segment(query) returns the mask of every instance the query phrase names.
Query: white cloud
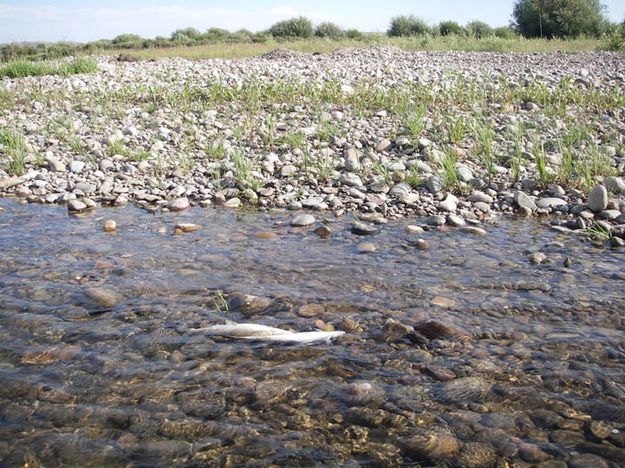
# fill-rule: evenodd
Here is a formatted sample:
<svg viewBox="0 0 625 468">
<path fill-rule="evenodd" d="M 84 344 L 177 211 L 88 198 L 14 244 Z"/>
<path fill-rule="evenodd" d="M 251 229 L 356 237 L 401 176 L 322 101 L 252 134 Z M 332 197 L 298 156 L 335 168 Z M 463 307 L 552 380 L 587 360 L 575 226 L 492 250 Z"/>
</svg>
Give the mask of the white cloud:
<svg viewBox="0 0 625 468">
<path fill-rule="evenodd" d="M 288 5 L 284 5 L 282 6 L 276 7 L 267 11 L 271 15 L 289 17 L 295 17 L 299 16 L 299 12 L 295 7 Z"/>
</svg>

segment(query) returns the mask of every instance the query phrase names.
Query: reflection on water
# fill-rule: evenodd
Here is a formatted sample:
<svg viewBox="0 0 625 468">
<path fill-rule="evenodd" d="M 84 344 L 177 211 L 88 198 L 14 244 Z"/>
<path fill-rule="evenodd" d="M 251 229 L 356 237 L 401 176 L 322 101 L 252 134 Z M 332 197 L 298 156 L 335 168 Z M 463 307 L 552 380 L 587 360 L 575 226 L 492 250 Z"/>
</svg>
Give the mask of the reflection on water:
<svg viewBox="0 0 625 468">
<path fill-rule="evenodd" d="M 497 466 L 535 464 L 555 459 L 577 466 L 609 462 L 616 466 L 625 459 L 625 377 L 623 252 L 602 249 L 548 230 L 536 221 L 502 220 L 481 237 L 455 231 L 422 233 L 430 248 L 418 250 L 404 220 L 383 226 L 378 234 L 364 239 L 350 233 L 347 221 L 329 223 L 334 235 L 325 241 L 308 229 L 290 228 L 290 213 L 243 213 L 194 209 L 182 214 L 148 214 L 133 208 L 102 210 L 87 218 L 68 217 L 63 209 L 19 204 L 1 199 L 0 232 L 0 463 L 8 465 L 130 464 L 140 466 L 213 463 L 222 465 L 329 464 Z M 335 328 L 349 332 L 331 345 L 296 347 L 232 341 L 192 334 L 188 330 L 226 320 L 244 321 L 304 331 Z M 198 232 L 172 235 L 177 221 L 202 225 Z M 533 266 L 527 258 L 537 250 L 547 253 L 548 263 Z M 104 218 L 114 218 L 119 226 L 116 234 L 101 232 Z M 375 252 L 362 253 L 361 242 L 374 243 Z"/>
</svg>

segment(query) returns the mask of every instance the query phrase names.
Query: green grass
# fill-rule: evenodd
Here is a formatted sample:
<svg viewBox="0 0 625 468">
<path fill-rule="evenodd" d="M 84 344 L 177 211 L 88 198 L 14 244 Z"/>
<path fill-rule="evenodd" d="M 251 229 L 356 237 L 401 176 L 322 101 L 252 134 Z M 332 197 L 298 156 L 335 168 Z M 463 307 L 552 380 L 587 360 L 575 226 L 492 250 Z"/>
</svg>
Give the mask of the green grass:
<svg viewBox="0 0 625 468">
<path fill-rule="evenodd" d="M 70 61 L 59 64 L 55 64 L 47 62 L 14 61 L 0 67 L 0 77 L 18 78 L 30 76 L 59 75 L 66 76 L 82 73 L 91 73 L 97 71 L 97 63 L 93 59 L 85 57 L 76 57 Z"/>
<path fill-rule="evenodd" d="M 8 129 L 0 129 L 0 157 L 3 156 L 1 160 L 4 169 L 11 175 L 20 176 L 25 173 L 25 167 L 26 147 L 24 135 L 20 131 L 12 129 Z"/>
<path fill-rule="evenodd" d="M 280 42 L 273 40 L 262 43 L 218 43 L 206 45 L 132 50 L 105 50 L 101 52 L 108 55 L 123 53 L 142 59 L 155 59 L 169 57 L 179 57 L 193 60 L 223 58 L 245 58 L 258 56 L 269 52 L 277 48 L 285 48 L 296 52 L 317 53 L 328 53 L 338 48 L 349 47 L 363 47 L 372 45 L 397 47 L 407 51 L 459 51 L 494 52 L 514 52 L 523 53 L 561 51 L 570 52 L 597 50 L 600 44 L 600 40 L 583 38 L 571 40 L 554 39 L 550 40 L 543 39 L 505 38 L 488 37 L 480 39 L 468 37 L 452 36 L 431 37 L 427 36 L 415 37 L 401 37 L 391 38 L 382 34 L 373 34 L 362 40 L 344 39 L 335 41 L 317 38 Z"/>
</svg>

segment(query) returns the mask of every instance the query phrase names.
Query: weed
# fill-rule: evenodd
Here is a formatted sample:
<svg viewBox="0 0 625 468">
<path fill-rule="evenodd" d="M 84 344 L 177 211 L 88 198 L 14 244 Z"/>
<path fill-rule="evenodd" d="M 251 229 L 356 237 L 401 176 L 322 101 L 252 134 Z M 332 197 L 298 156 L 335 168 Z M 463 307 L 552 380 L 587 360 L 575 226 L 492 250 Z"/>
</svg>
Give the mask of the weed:
<svg viewBox="0 0 625 468">
<path fill-rule="evenodd" d="M 227 301 L 226 301 L 222 291 L 217 289 L 214 296 L 211 297 L 211 299 L 215 308 L 218 312 L 225 313 L 227 314 L 229 311 L 229 306 Z"/>
<path fill-rule="evenodd" d="M 391 174 L 389 170 L 384 164 L 380 163 L 376 163 L 372 168 L 373 172 L 382 177 L 387 184 L 392 184 L 392 178 Z"/>
<path fill-rule="evenodd" d="M 226 148 L 225 148 L 223 140 L 214 140 L 211 144 L 207 145 L 205 149 L 205 153 L 208 158 L 212 160 L 221 160 L 225 157 L 226 153 Z"/>
<path fill-rule="evenodd" d="M 594 239 L 604 241 L 608 241 L 614 237 L 614 232 L 600 224 L 596 223 L 591 226 L 587 228 L 583 231 L 586 235 Z"/>
<path fill-rule="evenodd" d="M 285 145 L 292 149 L 298 149 L 296 148 L 302 149 L 305 145 L 306 141 L 306 137 L 302 132 L 296 131 L 288 131 L 280 140 L 281 144 Z"/>
<path fill-rule="evenodd" d="M 460 189 L 460 181 L 457 170 L 456 166 L 457 160 L 456 156 L 452 152 L 447 151 L 444 156 L 440 162 L 440 169 L 439 174 L 441 178 L 444 188 L 453 189 Z"/>
<path fill-rule="evenodd" d="M 2 152 L 7 156 L 7 160 L 3 161 L 5 169 L 8 173 L 18 176 L 25 174 L 25 165 L 26 147 L 24 135 L 19 130 L 5 129 L 0 129 L 0 144 L 2 147 Z"/>
<path fill-rule="evenodd" d="M 256 191 L 263 185 L 260 180 L 256 178 L 252 172 L 255 170 L 255 166 L 252 160 L 239 152 L 235 152 L 232 157 L 233 162 L 237 179 L 242 188 L 251 188 Z"/>
<path fill-rule="evenodd" d="M 408 172 L 406 179 L 406 183 L 415 189 L 421 185 L 422 181 L 420 174 L 417 167 L 413 165 Z"/>
<path fill-rule="evenodd" d="M 108 150 L 109 156 L 114 157 L 112 156 L 120 155 L 126 157 L 128 156 L 128 151 L 122 139 L 114 139 L 108 142 Z"/>
</svg>

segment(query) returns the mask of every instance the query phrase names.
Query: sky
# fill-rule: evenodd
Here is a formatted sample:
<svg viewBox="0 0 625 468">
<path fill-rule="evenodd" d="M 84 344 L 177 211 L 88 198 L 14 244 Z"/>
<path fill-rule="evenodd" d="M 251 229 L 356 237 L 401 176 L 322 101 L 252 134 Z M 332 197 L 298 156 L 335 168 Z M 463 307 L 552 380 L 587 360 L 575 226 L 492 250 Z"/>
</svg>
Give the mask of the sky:
<svg viewBox="0 0 625 468">
<path fill-rule="evenodd" d="M 70 41 L 85 42 L 100 39 L 110 39 L 121 33 L 133 33 L 149 39 L 158 35 L 168 37 L 176 29 L 192 26 L 203 32 L 210 27 L 218 27 L 233 31 L 244 28 L 254 31 L 265 30 L 275 22 L 297 16 L 306 16 L 316 24 L 325 21 L 332 21 L 340 26 L 370 32 L 385 32 L 393 16 L 414 14 L 432 24 L 451 19 L 465 25 L 470 20 L 478 19 L 496 27 L 509 24 L 514 0 L 391 0 L 377 1 L 355 0 L 231 0 L 227 1 L 197 0 L 106 0 L 0 0 L 0 43 L 19 41 Z M 604 0 L 610 21 L 619 22 L 625 18 L 625 0 Z"/>
</svg>

